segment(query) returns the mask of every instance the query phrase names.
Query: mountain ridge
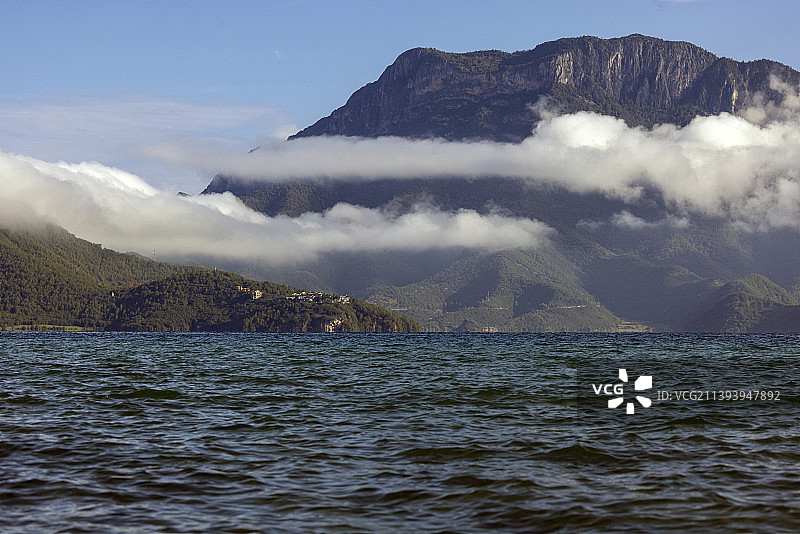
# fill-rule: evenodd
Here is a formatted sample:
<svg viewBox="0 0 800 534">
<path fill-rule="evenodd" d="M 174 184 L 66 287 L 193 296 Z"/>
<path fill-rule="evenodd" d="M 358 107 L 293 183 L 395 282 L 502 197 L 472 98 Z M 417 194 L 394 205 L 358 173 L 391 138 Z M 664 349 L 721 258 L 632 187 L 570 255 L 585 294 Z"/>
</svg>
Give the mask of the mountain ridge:
<svg viewBox="0 0 800 534">
<path fill-rule="evenodd" d="M 772 100 L 779 100 L 782 96 L 770 87 L 769 75 L 777 75 L 783 82 L 798 84 L 800 74 L 789 67 L 770 60 L 740 62 L 718 56 L 688 42 L 664 40 L 639 34 L 605 40 L 590 36 L 566 38 L 541 44 L 528 51 L 504 52 L 495 50 L 460 53 L 450 53 L 428 48 L 415 48 L 402 53 L 377 79 L 354 92 L 345 105 L 289 138 L 328 135 L 373 137 L 391 135 L 406 137 L 440 137 L 453 140 L 478 139 L 516 142 L 529 135 L 538 118 L 536 110 L 531 108 L 542 97 L 549 97 L 551 106 L 562 112 L 591 111 L 623 118 L 631 126 L 647 126 L 667 122 L 683 125 L 699 114 L 735 113 L 752 103 L 755 94 L 762 93 Z"/>
</svg>

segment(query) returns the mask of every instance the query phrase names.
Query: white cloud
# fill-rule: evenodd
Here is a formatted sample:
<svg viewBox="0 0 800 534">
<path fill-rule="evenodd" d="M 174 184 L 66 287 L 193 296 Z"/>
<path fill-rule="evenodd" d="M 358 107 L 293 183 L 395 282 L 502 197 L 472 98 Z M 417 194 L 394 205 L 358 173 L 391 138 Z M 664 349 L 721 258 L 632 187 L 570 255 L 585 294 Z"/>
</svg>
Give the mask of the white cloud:
<svg viewBox="0 0 800 534">
<path fill-rule="evenodd" d="M 797 89 L 773 81 L 773 88 L 785 95 L 781 105 L 762 99 L 740 117 L 727 114 L 697 118 L 685 127 L 662 125 L 651 129 L 631 128 L 619 119 L 584 112 L 559 116 L 545 114 L 531 137 L 518 144 L 401 139 L 313 138 L 269 144 L 250 154 L 232 149 L 232 145 L 211 139 L 203 143 L 173 141 L 152 144 L 146 154 L 209 176 L 220 172 L 266 181 L 307 178 L 361 179 L 454 176 L 467 178 L 501 176 L 557 185 L 578 192 L 597 192 L 632 201 L 646 188 L 659 190 L 673 213 L 723 215 L 753 228 L 800 227 L 800 100 Z M 551 233 L 547 226 L 537 221 L 464 211 L 447 213 L 420 206 L 401 216 L 341 203 L 323 213 L 308 213 L 296 218 L 264 216 L 249 209 L 230 194 L 181 198 L 128 172 L 95 163 L 66 164 L 0 153 L 0 201 L 4 217 L 31 215 L 45 217 L 84 238 L 118 250 L 133 250 L 148 255 L 156 248 L 160 258 L 231 258 L 279 264 L 311 259 L 328 251 L 419 250 L 442 247 L 506 248 L 536 246 Z M 228 116 L 232 109 L 194 108 L 163 102 L 150 104 L 148 114 L 133 102 L 113 112 L 98 103 L 94 113 L 85 105 L 86 116 L 78 116 L 75 106 L 50 108 L 54 130 L 100 137 L 124 130 L 126 120 L 136 121 L 134 147 L 142 143 L 141 132 L 149 128 L 168 133 L 172 121 L 183 122 L 174 131 L 193 132 L 245 123 L 252 109 L 243 108 Z M 586 229 L 602 223 L 632 229 L 688 226 L 689 216 L 669 216 L 662 221 L 645 221 L 624 210 L 607 221 L 584 222 Z M 33 132 L 45 127 L 45 107 L 0 112 L 0 119 L 34 124 Z"/>
<path fill-rule="evenodd" d="M 663 228 L 684 229 L 688 228 L 690 224 L 690 220 L 686 217 L 680 217 L 670 214 L 663 219 L 654 221 L 648 221 L 634 215 L 627 210 L 623 210 L 622 212 L 614 214 L 611 219 L 611 224 L 616 227 L 634 230 L 653 229 Z M 590 227 L 593 223 L 587 223 Z"/>
<path fill-rule="evenodd" d="M 0 153 L 0 221 L 43 218 L 66 228 L 78 236 L 114 249 L 149 254 L 156 249 L 159 258 L 179 259 L 183 258 L 257 260 L 263 263 L 277 265 L 309 260 L 327 252 L 386 250 L 424 250 L 436 248 L 482 248 L 496 250 L 512 247 L 529 248 L 541 244 L 552 231 L 538 221 L 482 214 L 467 210 L 451 213 L 420 207 L 410 213 L 395 216 L 375 210 L 340 203 L 324 213 L 308 213 L 296 218 L 281 216 L 271 218 L 250 210 L 231 194 L 189 197 L 179 196 L 154 188 L 135 175 L 95 163 L 49 163 L 36 159 Z"/>
<path fill-rule="evenodd" d="M 781 102 L 776 102 L 768 98 L 762 91 L 753 95 L 753 105 L 742 111 L 741 116 L 752 123 L 762 125 L 777 122 L 796 122 L 800 116 L 800 92 L 797 87 L 793 87 L 772 74 L 769 85 L 771 90 L 781 95 Z"/>
<path fill-rule="evenodd" d="M 234 154 L 207 146 L 174 143 L 151 147 L 149 154 L 173 163 L 192 166 L 210 174 L 217 172 L 265 182 L 301 178 L 360 179 L 454 176 L 469 178 L 493 176 L 517 177 L 535 183 L 551 183 L 576 192 L 596 191 L 628 201 L 638 199 L 645 187 L 660 190 L 671 209 L 678 213 L 693 212 L 730 217 L 760 225 L 787 225 L 800 228 L 800 198 L 795 203 L 793 185 L 800 182 L 800 100 L 797 89 L 773 81 L 773 88 L 785 94 L 781 105 L 765 101 L 737 116 L 729 114 L 696 118 L 684 128 L 666 124 L 649 129 L 628 127 L 623 120 L 586 112 L 546 117 L 523 143 L 453 142 L 385 137 L 375 139 L 320 137 L 266 145 L 250 154 Z"/>
</svg>

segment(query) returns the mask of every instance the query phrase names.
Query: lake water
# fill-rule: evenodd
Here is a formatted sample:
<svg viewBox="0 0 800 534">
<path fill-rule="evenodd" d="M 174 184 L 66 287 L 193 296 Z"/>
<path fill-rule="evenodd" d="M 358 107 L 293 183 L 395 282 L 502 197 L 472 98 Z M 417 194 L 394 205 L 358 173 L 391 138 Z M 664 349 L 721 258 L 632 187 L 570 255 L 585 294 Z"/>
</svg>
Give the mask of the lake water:
<svg viewBox="0 0 800 534">
<path fill-rule="evenodd" d="M 0 532 L 576 532 L 800 532 L 800 336 L 596 335 L 388 335 L 5 333 L 0 336 Z"/>
</svg>

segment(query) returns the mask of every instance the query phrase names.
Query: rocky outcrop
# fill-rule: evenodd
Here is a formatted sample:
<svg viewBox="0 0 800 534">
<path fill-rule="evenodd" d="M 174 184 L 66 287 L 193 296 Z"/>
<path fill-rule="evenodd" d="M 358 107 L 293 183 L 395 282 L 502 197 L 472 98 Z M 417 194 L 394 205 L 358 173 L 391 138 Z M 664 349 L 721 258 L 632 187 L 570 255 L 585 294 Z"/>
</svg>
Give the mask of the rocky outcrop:
<svg viewBox="0 0 800 534">
<path fill-rule="evenodd" d="M 800 81 L 800 74 L 785 65 L 766 60 L 744 63 L 722 58 L 690 43 L 667 41 L 640 35 L 613 39 L 590 37 L 568 38 L 542 44 L 532 50 L 509 53 L 494 50 L 464 53 L 449 53 L 427 48 L 412 49 L 402 54 L 378 79 L 355 92 L 345 105 L 292 137 L 324 135 L 431 137 L 517 141 L 529 135 L 539 116 L 532 106 L 547 96 L 549 107 L 562 112 L 591 111 L 617 116 L 632 125 L 650 126 L 662 122 L 685 124 L 695 116 L 737 111 L 748 105 L 759 91 L 779 102 L 781 95 L 770 89 L 770 75 L 796 86 Z"/>
</svg>

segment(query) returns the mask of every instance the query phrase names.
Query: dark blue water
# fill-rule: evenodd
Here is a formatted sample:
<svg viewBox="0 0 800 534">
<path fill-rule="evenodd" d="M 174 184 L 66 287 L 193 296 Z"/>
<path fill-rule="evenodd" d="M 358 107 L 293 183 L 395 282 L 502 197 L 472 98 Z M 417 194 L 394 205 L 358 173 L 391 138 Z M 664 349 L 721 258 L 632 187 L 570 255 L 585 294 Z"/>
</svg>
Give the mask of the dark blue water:
<svg viewBox="0 0 800 534">
<path fill-rule="evenodd" d="M 400 335 L 114 334 L 0 334 L 0 532 L 576 532 L 800 532 L 800 371 L 800 336 L 556 335 Z M 602 386 L 624 388 L 622 405 L 610 409 Z M 632 385 L 639 375 L 652 376 L 652 389 L 635 392 Z M 626 369 L 630 381 L 621 382 L 619 368 Z M 635 395 L 651 400 L 646 408 Z"/>
</svg>

